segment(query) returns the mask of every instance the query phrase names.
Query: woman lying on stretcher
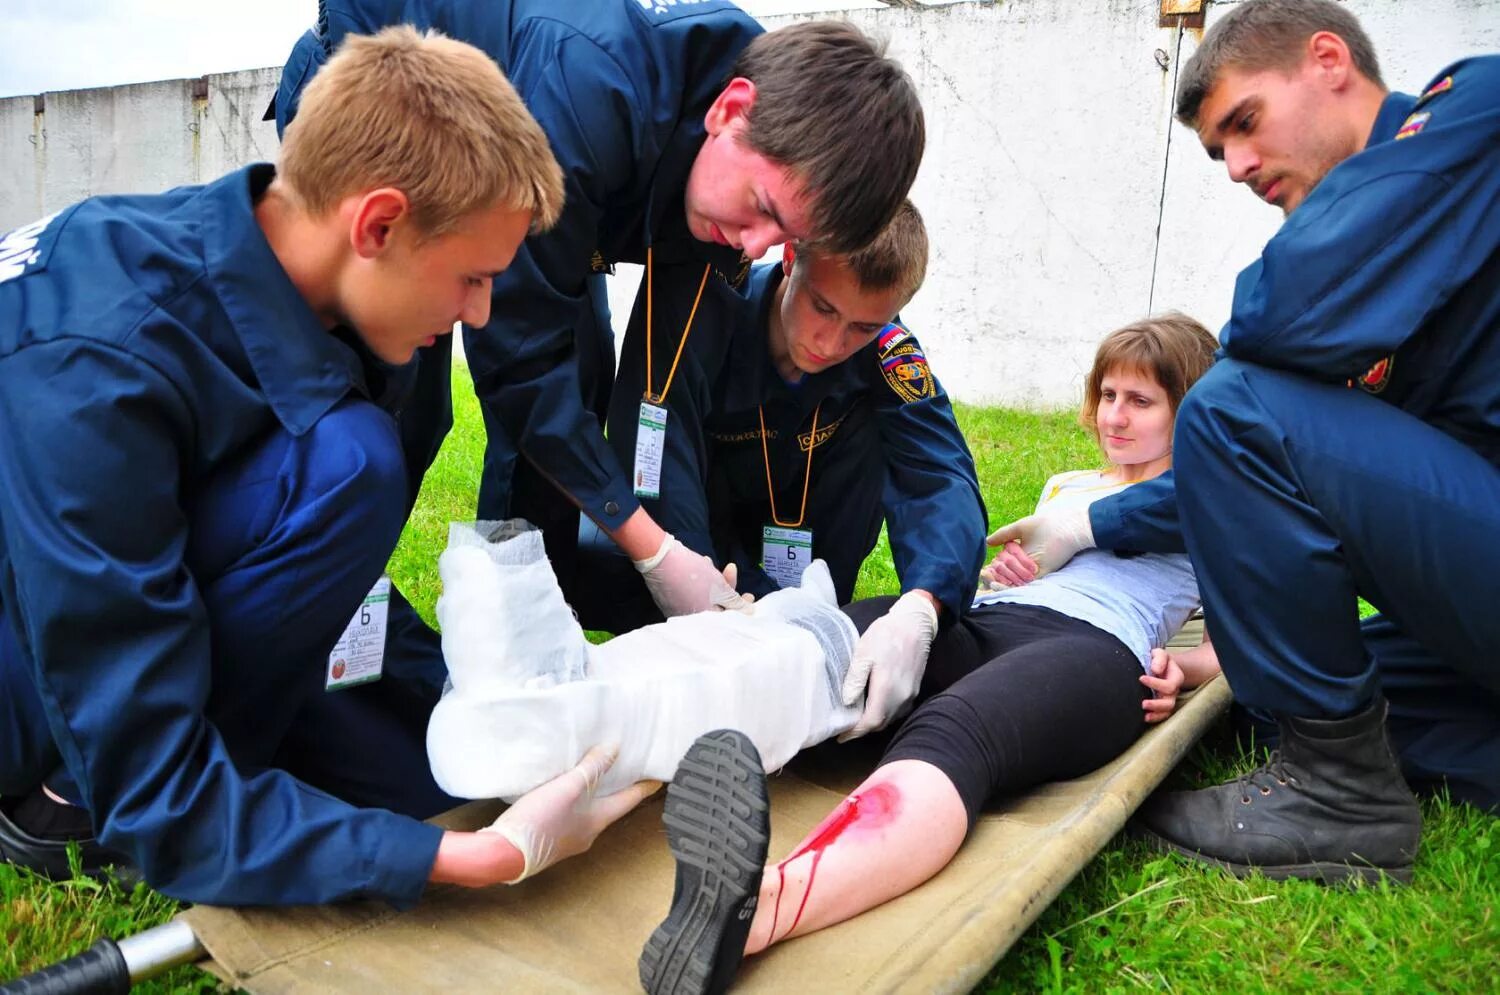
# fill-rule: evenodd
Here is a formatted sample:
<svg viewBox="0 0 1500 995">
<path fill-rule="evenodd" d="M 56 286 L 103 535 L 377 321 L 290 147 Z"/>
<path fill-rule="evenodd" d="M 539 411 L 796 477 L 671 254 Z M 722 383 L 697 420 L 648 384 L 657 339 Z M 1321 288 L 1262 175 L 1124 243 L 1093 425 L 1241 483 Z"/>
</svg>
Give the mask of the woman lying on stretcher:
<svg viewBox="0 0 1500 995">
<path fill-rule="evenodd" d="M 895 732 L 877 769 L 785 858 L 757 873 L 767 841 L 764 785 L 749 742 L 734 733 L 714 733 L 695 744 L 669 790 L 665 819 L 679 870 L 672 910 L 640 957 L 642 981 L 651 992 L 719 991 L 727 987 L 743 955 L 836 923 L 904 894 L 937 873 L 954 857 L 986 802 L 1047 782 L 1084 775 L 1121 754 L 1149 724 L 1169 716 L 1180 689 L 1195 687 L 1219 671 L 1210 643 L 1173 655 L 1163 645 L 1199 605 L 1194 575 L 1186 555 L 1082 552 L 1062 569 L 1035 580 L 1037 565 L 1012 542 L 981 573 L 988 586 L 967 616 L 940 633 L 933 643 L 916 709 Z M 1198 322 L 1171 314 L 1121 328 L 1103 339 L 1087 379 L 1081 421 L 1094 434 L 1108 462 L 1106 469 L 1059 473 L 1046 482 L 1039 503 L 1084 505 L 1169 469 L 1174 415 L 1185 390 L 1211 365 L 1217 342 Z M 728 761 L 751 770 L 749 807 L 715 806 L 696 821 L 693 767 Z M 858 601 L 846 609 L 862 631 L 886 613 L 892 598 Z"/>
</svg>

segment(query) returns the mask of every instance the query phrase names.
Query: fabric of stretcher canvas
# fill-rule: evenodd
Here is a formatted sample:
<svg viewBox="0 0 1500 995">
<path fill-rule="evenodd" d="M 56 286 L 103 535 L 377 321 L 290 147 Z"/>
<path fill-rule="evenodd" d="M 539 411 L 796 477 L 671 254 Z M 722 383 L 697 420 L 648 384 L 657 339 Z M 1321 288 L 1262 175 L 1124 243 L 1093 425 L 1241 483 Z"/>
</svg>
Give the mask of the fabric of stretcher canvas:
<svg viewBox="0 0 1500 995">
<path fill-rule="evenodd" d="M 739 729 L 754 741 L 768 770 L 778 769 L 803 748 L 823 741 L 853 726 L 860 708 L 843 706 L 839 692 L 858 634 L 838 607 L 831 578 L 821 561 L 808 567 L 800 587 L 776 592 L 758 601 L 751 612 L 704 612 L 639 629 L 598 646 L 589 645 L 561 594 L 534 529 L 455 526 L 439 563 L 444 589 L 437 608 L 451 685 L 432 714 L 426 742 L 436 783 L 453 796 L 514 799 L 573 766 L 594 745 L 617 745 L 620 757 L 599 784 L 603 795 L 642 779 L 669 780 L 683 754 L 698 735 L 718 727 Z M 473 537 L 496 534 L 492 552 L 476 548 Z"/>
</svg>

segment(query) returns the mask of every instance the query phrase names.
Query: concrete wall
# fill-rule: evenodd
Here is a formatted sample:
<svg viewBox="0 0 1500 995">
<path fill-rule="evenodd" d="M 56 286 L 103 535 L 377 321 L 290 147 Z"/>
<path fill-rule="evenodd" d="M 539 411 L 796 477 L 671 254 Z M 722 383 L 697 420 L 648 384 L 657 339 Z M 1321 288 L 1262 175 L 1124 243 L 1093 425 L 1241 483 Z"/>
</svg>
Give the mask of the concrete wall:
<svg viewBox="0 0 1500 995">
<path fill-rule="evenodd" d="M 1207 160 L 1192 133 L 1171 123 L 1171 96 L 1178 66 L 1194 51 L 1198 33 L 1159 27 L 1156 0 L 1003 0 L 919 9 L 893 8 L 837 13 L 886 38 L 918 83 L 927 111 L 930 144 L 912 195 L 932 229 L 934 252 L 927 284 L 905 312 L 948 390 L 964 400 L 1036 406 L 1071 405 L 1097 339 L 1109 329 L 1150 311 L 1176 306 L 1216 328 L 1226 318 L 1235 273 L 1253 259 L 1281 216 L 1224 178 L 1222 167 Z M 27 222 L 88 194 L 158 189 L 210 179 L 244 162 L 275 158 L 275 128 L 258 120 L 276 85 L 277 70 L 263 69 L 207 77 L 207 98 L 194 98 L 192 80 L 46 94 L 40 116 L 31 96 L 0 99 L 0 231 Z M 1397 89 L 1415 90 L 1447 62 L 1466 54 L 1500 50 L 1500 0 L 1348 0 L 1381 51 L 1387 82 Z M 625 267 L 611 291 L 618 319 L 627 315 L 638 275 Z M 812 15 L 765 17 L 771 28 Z M 1222 1 L 1209 8 L 1210 23 L 1233 5 Z"/>
<path fill-rule="evenodd" d="M 279 81 L 279 68 L 265 68 L 206 77 L 207 97 L 194 98 L 194 80 L 172 80 L 99 89 L 52 92 L 41 96 L 42 113 L 36 113 L 36 98 L 29 96 L 0 99 L 0 230 L 8 229 L 93 194 L 151 191 L 207 181 L 251 161 L 274 159 L 278 143 L 273 124 L 260 119 Z"/>
</svg>

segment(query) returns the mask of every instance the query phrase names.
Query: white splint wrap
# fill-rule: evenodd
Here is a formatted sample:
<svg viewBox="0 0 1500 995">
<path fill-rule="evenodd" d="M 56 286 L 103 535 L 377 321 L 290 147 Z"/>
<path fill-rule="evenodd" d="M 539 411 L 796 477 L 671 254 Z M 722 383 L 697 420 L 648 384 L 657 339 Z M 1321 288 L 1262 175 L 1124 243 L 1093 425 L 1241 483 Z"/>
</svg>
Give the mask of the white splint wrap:
<svg viewBox="0 0 1500 995">
<path fill-rule="evenodd" d="M 716 728 L 735 728 L 752 737 L 768 771 L 780 768 L 798 751 L 852 727 L 861 709 L 841 705 L 840 690 L 858 634 L 839 608 L 825 564 L 817 561 L 805 571 L 801 588 L 779 591 L 757 602 L 752 613 L 704 612 L 645 627 L 598 646 L 588 645 L 541 551 L 540 532 L 519 531 L 514 523 L 479 523 L 480 534 L 501 536 L 494 553 L 475 558 L 475 529 L 455 524 L 439 566 L 445 589 L 437 608 L 452 683 L 431 716 L 426 743 L 437 784 L 456 797 L 513 799 L 573 766 L 594 744 L 619 746 L 619 758 L 600 784 L 605 795 L 641 779 L 669 780 L 695 737 Z"/>
</svg>

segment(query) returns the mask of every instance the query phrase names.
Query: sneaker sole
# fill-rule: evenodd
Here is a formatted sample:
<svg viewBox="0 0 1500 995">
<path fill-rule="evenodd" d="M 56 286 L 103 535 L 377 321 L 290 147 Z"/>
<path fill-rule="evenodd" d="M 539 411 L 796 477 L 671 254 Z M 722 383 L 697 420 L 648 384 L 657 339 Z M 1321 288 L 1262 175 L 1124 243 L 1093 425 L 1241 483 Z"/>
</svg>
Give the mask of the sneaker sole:
<svg viewBox="0 0 1500 995">
<path fill-rule="evenodd" d="M 1246 865 L 1213 857 L 1171 842 L 1148 829 L 1139 829 L 1140 838 L 1155 845 L 1158 849 L 1177 854 L 1191 860 L 1221 868 L 1238 878 L 1247 878 L 1257 873 L 1270 880 L 1310 880 L 1332 885 L 1349 884 L 1357 880 L 1374 885 L 1385 879 L 1400 885 L 1410 885 L 1413 879 L 1413 866 L 1389 867 L 1318 861 L 1305 863 L 1281 865 Z"/>
<path fill-rule="evenodd" d="M 695 995 L 726 990 L 741 959 L 743 939 L 755 909 L 769 841 L 769 804 L 764 773 L 754 744 L 740 732 L 723 730 L 702 735 L 686 753 L 667 791 L 663 819 L 676 868 L 673 905 L 646 943 L 639 960 L 639 976 L 644 989 L 653 995 Z M 737 949 L 719 952 L 729 925 L 739 925 Z"/>
</svg>

